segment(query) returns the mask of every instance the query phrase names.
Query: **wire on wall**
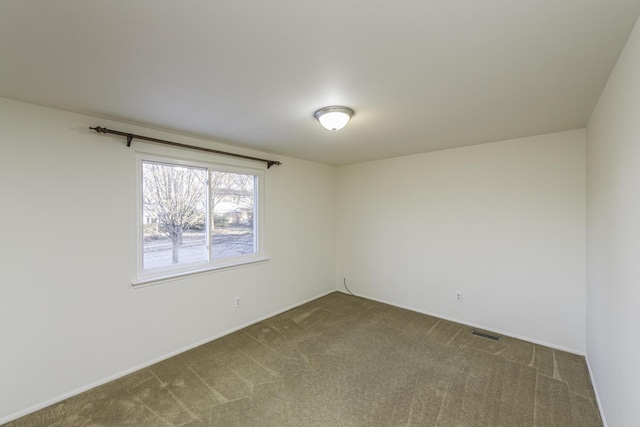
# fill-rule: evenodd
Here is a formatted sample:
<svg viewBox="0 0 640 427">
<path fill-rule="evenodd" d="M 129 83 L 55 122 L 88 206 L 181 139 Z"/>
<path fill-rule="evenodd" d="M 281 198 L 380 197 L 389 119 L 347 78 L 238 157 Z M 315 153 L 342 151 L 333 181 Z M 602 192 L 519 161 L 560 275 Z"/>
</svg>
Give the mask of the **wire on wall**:
<svg viewBox="0 0 640 427">
<path fill-rule="evenodd" d="M 346 278 L 343 278 L 343 282 L 344 286 L 348 293 L 352 295 L 353 296 L 357 296 L 352 292 L 351 292 L 346 283 Z"/>
</svg>

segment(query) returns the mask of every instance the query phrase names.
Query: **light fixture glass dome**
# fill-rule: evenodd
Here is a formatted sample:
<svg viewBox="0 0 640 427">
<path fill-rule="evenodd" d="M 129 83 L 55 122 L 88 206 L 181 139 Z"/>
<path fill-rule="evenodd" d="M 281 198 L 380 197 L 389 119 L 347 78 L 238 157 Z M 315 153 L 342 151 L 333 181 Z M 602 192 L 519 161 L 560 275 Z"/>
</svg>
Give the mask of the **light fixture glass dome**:
<svg viewBox="0 0 640 427">
<path fill-rule="evenodd" d="M 319 110 L 314 115 L 324 128 L 334 131 L 339 130 L 346 126 L 346 125 L 355 113 L 350 108 L 338 106 L 334 106 L 330 107 L 326 107 Z"/>
</svg>

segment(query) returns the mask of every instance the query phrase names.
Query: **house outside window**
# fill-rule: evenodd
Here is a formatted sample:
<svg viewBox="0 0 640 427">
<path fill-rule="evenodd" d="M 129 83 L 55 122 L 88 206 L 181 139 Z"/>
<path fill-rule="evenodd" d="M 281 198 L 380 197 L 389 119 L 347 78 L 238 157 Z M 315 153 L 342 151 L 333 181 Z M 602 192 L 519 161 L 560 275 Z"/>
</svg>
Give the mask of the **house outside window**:
<svg viewBox="0 0 640 427">
<path fill-rule="evenodd" d="M 263 248 L 263 196 L 264 170 L 238 167 L 226 165 L 147 156 L 141 156 L 138 160 L 139 180 L 138 203 L 138 279 L 134 284 L 265 260 Z"/>
</svg>

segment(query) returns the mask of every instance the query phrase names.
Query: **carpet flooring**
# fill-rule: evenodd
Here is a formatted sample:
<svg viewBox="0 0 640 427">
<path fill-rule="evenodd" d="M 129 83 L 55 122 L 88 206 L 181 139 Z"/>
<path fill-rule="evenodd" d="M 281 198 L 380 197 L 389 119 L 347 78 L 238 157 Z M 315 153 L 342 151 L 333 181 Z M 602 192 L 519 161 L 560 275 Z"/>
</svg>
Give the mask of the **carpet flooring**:
<svg viewBox="0 0 640 427">
<path fill-rule="evenodd" d="M 471 335 L 470 327 L 369 300 L 336 292 L 306 304 L 9 423 L 6 427 L 127 426 L 203 427 L 208 426 L 577 426 L 602 426 L 584 358 L 579 356 L 508 337 L 499 342 Z"/>
</svg>

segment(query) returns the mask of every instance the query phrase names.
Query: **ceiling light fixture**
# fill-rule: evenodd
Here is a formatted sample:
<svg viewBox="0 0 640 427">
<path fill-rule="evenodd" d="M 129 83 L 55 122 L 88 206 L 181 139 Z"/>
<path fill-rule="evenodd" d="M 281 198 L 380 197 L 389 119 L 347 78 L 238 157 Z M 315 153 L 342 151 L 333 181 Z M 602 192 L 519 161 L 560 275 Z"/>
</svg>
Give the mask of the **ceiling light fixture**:
<svg viewBox="0 0 640 427">
<path fill-rule="evenodd" d="M 342 129 L 354 115 L 354 111 L 348 107 L 338 106 L 332 106 L 328 107 L 325 107 L 315 112 L 315 117 L 323 127 L 329 130 L 336 131 Z"/>
</svg>

